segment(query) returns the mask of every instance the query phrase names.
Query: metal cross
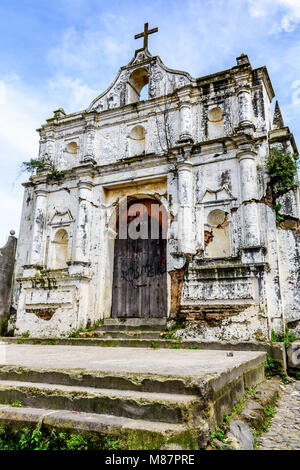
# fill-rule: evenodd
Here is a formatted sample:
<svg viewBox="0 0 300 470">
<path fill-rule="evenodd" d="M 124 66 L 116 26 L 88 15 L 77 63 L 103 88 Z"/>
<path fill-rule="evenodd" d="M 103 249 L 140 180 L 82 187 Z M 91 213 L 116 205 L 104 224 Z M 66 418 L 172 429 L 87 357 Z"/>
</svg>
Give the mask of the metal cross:
<svg viewBox="0 0 300 470">
<path fill-rule="evenodd" d="M 158 32 L 158 28 L 157 27 L 150 30 L 147 28 L 149 27 L 148 23 L 145 23 L 144 26 L 144 32 L 137 34 L 133 37 L 136 39 L 143 37 L 144 37 L 144 44 L 143 48 L 146 49 L 148 48 L 148 36 L 153 33 Z"/>
</svg>

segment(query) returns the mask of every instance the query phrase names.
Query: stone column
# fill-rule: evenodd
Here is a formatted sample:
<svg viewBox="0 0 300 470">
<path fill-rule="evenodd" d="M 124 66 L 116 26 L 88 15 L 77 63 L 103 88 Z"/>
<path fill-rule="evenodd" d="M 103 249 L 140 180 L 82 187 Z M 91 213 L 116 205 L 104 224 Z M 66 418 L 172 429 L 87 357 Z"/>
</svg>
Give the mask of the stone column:
<svg viewBox="0 0 300 470">
<path fill-rule="evenodd" d="M 189 98 L 190 93 L 190 89 L 185 89 L 178 91 L 179 99 L 180 99 L 179 104 L 179 116 L 180 126 L 179 137 L 179 141 L 188 140 L 192 140 L 191 117 L 191 109 L 190 96 Z"/>
<path fill-rule="evenodd" d="M 43 185 L 35 189 L 35 211 L 32 232 L 31 265 L 43 266 L 44 262 L 44 233 L 46 217 L 47 207 L 47 193 L 45 185 Z"/>
<path fill-rule="evenodd" d="M 94 120 L 94 116 L 91 116 L 87 122 L 86 124 L 85 135 L 85 148 L 83 156 L 81 163 L 95 163 L 95 149 L 96 129 Z"/>
<path fill-rule="evenodd" d="M 78 184 L 78 204 L 77 223 L 76 227 L 75 248 L 74 258 L 75 263 L 90 264 L 90 236 L 91 214 L 91 191 L 93 186 L 90 181 L 80 181 Z"/>
<path fill-rule="evenodd" d="M 184 253 L 193 253 L 195 241 L 194 238 L 193 207 L 193 180 L 192 163 L 188 161 L 183 161 L 178 164 L 178 204 L 179 202 L 178 211 L 178 242 L 179 250 Z"/>
<path fill-rule="evenodd" d="M 243 127 L 251 125 L 252 124 L 251 105 L 251 96 L 250 91 L 248 88 L 244 87 L 238 91 L 238 105 L 239 125 Z"/>
<path fill-rule="evenodd" d="M 190 105 L 189 103 L 185 101 L 186 102 L 181 102 L 179 106 L 180 114 L 180 140 L 191 139 L 191 114 Z"/>
<path fill-rule="evenodd" d="M 240 168 L 241 201 L 243 205 L 244 229 L 244 242 L 243 244 L 245 248 L 258 247 L 260 244 L 260 235 L 257 205 L 256 201 L 258 194 L 256 164 L 256 154 L 250 150 L 242 150 L 238 155 L 240 166 Z"/>
</svg>

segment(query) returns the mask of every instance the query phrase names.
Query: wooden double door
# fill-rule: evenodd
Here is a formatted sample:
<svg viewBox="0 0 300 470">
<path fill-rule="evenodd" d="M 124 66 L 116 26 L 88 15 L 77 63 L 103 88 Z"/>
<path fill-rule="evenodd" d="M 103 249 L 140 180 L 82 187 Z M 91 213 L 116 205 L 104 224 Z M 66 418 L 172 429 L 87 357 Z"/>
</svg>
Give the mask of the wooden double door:
<svg viewBox="0 0 300 470">
<path fill-rule="evenodd" d="M 149 199 L 145 199 L 132 202 L 124 213 L 120 215 L 117 224 L 117 237 L 115 241 L 113 281 L 112 318 L 150 318 L 167 316 L 167 281 L 166 258 L 166 214 L 156 201 Z M 126 231 L 127 238 L 123 238 Z M 124 224 L 121 229 L 120 223 Z"/>
</svg>

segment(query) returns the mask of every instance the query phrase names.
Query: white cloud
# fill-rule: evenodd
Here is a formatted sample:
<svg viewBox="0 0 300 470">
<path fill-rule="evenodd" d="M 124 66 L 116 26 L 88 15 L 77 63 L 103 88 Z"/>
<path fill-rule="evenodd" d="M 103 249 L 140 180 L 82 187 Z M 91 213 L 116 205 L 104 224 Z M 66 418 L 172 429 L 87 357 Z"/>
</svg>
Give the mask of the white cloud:
<svg viewBox="0 0 300 470">
<path fill-rule="evenodd" d="M 31 96 L 22 87 L 18 82 L 0 80 L 0 139 L 2 151 L 4 146 L 7 146 L 14 150 L 16 161 L 19 155 L 34 155 L 37 151 L 38 134 L 34 131 L 40 123 L 41 113 L 42 106 L 38 99 Z"/>
<path fill-rule="evenodd" d="M 64 74 L 75 76 L 87 77 L 91 74 L 97 73 L 100 79 L 103 72 L 97 64 L 105 63 L 105 68 L 120 66 L 122 54 L 129 52 L 129 41 L 120 41 L 120 35 L 124 29 L 128 29 L 128 25 L 122 23 L 121 18 L 110 14 L 110 19 L 106 16 L 101 17 L 102 28 L 100 22 L 97 26 L 90 26 L 81 31 L 73 27 L 67 29 L 60 40 L 58 45 L 49 51 L 48 58 L 51 64 L 57 71 L 64 70 Z M 125 37 L 130 36 L 127 30 L 124 34 Z M 121 30 L 118 28 L 122 26 Z"/>
<path fill-rule="evenodd" d="M 3 189 L 0 189 L 0 204 L 1 208 L 0 229 L 0 247 L 5 244 L 9 235 L 10 230 L 14 230 L 16 233 L 17 237 L 20 223 L 21 212 L 22 206 L 22 200 L 21 191 L 15 191 Z"/>
<path fill-rule="evenodd" d="M 292 84 L 292 89 L 296 89 L 292 94 L 292 104 L 295 105 L 300 105 L 300 80 L 295 80 Z"/>
<path fill-rule="evenodd" d="M 251 16 L 258 18 L 266 18 L 273 23 L 270 30 L 271 33 L 276 33 L 285 32 L 289 33 L 294 31 L 298 26 L 300 22 L 300 0 L 247 0 Z"/>
<path fill-rule="evenodd" d="M 82 82 L 80 79 L 74 79 L 68 76 L 58 75 L 58 76 L 49 80 L 48 83 L 52 94 L 55 92 L 57 99 L 61 98 L 61 103 L 68 108 L 66 110 L 72 112 L 87 108 L 90 103 L 98 94 L 98 92 Z"/>
</svg>

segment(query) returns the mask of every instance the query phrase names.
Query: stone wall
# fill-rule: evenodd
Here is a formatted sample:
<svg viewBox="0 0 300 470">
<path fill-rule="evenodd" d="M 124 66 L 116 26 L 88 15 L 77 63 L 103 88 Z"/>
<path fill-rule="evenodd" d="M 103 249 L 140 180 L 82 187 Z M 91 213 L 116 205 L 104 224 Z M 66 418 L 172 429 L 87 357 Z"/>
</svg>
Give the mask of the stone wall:
<svg viewBox="0 0 300 470">
<path fill-rule="evenodd" d="M 13 276 L 17 239 L 13 236 L 14 232 L 12 231 L 7 243 L 4 247 L 0 249 L 0 335 L 4 334 L 6 327 L 6 323 L 8 319 L 10 311 L 11 294 L 13 281 Z"/>
</svg>

